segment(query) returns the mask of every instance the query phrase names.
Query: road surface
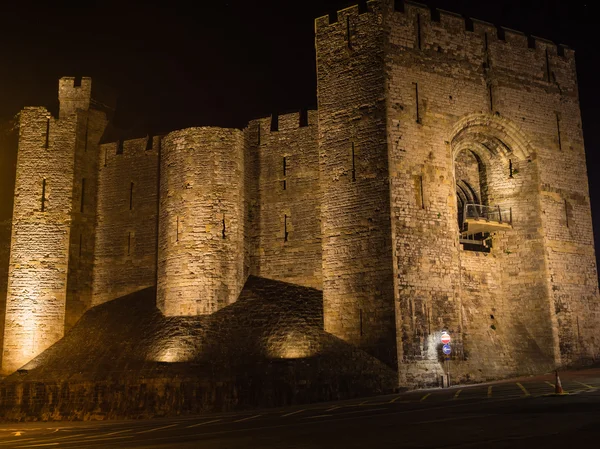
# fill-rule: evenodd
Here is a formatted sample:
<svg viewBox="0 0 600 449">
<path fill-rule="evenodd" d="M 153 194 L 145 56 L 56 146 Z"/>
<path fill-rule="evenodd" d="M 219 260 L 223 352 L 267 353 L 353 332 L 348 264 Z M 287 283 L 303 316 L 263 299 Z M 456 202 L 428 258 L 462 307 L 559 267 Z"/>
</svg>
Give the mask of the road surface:
<svg viewBox="0 0 600 449">
<path fill-rule="evenodd" d="M 357 400 L 274 409 L 164 419 L 92 422 L 0 423 L 0 448 L 100 448 L 104 449 L 121 448 L 183 448 L 221 449 L 264 448 L 268 449 L 349 448 L 552 448 L 597 447 L 600 442 L 600 368 L 561 373 L 561 380 L 567 395 L 554 396 L 554 377 L 550 375 L 518 379 L 473 386 L 458 386 L 446 389 L 424 390 Z"/>
</svg>

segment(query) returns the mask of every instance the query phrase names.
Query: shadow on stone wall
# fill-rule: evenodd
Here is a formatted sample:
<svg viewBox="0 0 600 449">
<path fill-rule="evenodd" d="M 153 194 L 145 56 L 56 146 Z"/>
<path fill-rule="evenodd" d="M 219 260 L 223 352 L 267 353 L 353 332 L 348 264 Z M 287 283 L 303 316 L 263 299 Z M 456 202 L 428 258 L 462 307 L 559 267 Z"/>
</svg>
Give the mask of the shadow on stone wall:
<svg viewBox="0 0 600 449">
<path fill-rule="evenodd" d="M 156 291 L 150 288 L 101 305 L 89 310 L 65 337 L 38 357 L 0 383 L 0 413 L 5 420 L 56 420 L 138 418 L 262 407 L 271 407 L 340 399 L 390 392 L 397 387 L 397 374 L 378 360 L 323 331 L 322 291 L 250 276 L 237 302 L 210 316 L 198 317 L 164 317 L 155 306 Z"/>
</svg>

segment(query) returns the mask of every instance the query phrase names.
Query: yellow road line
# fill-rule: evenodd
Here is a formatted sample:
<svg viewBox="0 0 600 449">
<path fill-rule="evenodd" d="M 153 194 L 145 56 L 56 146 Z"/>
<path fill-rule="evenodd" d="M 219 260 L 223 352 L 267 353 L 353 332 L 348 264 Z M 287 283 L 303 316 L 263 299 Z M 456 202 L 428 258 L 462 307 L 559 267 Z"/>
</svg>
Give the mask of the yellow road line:
<svg viewBox="0 0 600 449">
<path fill-rule="evenodd" d="M 389 401 L 388 403 L 394 403 L 403 397 L 404 396 L 399 396 Z"/>
<path fill-rule="evenodd" d="M 516 385 L 520 387 L 520 388 L 523 392 L 525 396 L 529 396 L 530 394 L 527 390 L 521 383 L 517 382 Z"/>
<path fill-rule="evenodd" d="M 490 398 L 492 397 L 492 391 L 493 387 L 491 386 L 489 386 L 487 392 L 487 397 Z"/>
<path fill-rule="evenodd" d="M 596 389 L 597 387 L 592 386 L 588 384 L 577 381 L 574 381 L 577 383 L 584 386 L 589 389 Z"/>
<path fill-rule="evenodd" d="M 423 401 L 427 399 L 431 394 L 432 393 L 427 393 L 427 394 L 423 396 L 420 400 L 421 401 Z"/>
<path fill-rule="evenodd" d="M 454 399 L 458 399 L 459 396 L 462 391 L 463 390 L 458 390 L 455 394 L 453 398 Z"/>
<path fill-rule="evenodd" d="M 552 387 L 553 388 L 555 388 L 555 384 L 551 383 L 547 381 L 545 383 Z M 567 394 L 568 392 L 567 390 L 563 388 L 563 393 Z"/>
</svg>

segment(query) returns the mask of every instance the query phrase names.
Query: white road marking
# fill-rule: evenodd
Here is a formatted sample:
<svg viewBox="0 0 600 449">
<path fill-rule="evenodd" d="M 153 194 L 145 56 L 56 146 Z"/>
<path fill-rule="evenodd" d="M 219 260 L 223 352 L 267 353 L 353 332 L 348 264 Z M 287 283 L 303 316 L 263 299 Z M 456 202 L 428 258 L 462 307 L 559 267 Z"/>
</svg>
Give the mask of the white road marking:
<svg viewBox="0 0 600 449">
<path fill-rule="evenodd" d="M 13 440 L 0 442 L 0 445 L 11 444 L 15 444 L 16 442 L 20 443 L 28 441 L 32 441 L 36 439 L 34 438 L 28 438 L 24 439 L 20 439 L 17 441 Z"/>
<path fill-rule="evenodd" d="M 172 424 L 170 425 L 164 426 L 143 431 L 139 432 L 136 432 L 136 434 L 141 434 L 148 433 L 173 427 L 177 426 L 179 424 Z"/>
<path fill-rule="evenodd" d="M 285 417 L 300 413 L 306 410 L 307 409 L 301 409 L 303 410 L 298 410 L 293 412 L 282 415 L 281 416 L 281 417 Z"/>
<path fill-rule="evenodd" d="M 498 416 L 495 414 L 479 414 L 477 415 L 471 415 L 452 417 L 448 418 L 444 418 L 433 420 L 423 421 L 412 423 L 410 424 L 416 424 L 414 425 L 423 424 L 429 424 L 433 423 L 450 421 L 459 420 L 479 418 L 487 417 L 492 416 Z"/>
<path fill-rule="evenodd" d="M 79 437 L 84 435 L 86 434 L 74 434 L 76 435 L 71 435 L 63 437 L 56 438 L 52 438 L 52 439 L 46 441 L 57 441 L 62 440 Z"/>
<path fill-rule="evenodd" d="M 343 415 L 359 413 L 364 413 L 374 411 L 385 410 L 389 410 L 386 408 L 376 408 L 374 409 L 364 409 L 340 413 L 339 415 Z"/>
<path fill-rule="evenodd" d="M 249 420 L 262 416 L 263 415 L 253 415 L 255 416 L 248 417 L 233 421 L 234 422 L 241 422 Z"/>
<path fill-rule="evenodd" d="M 100 434 L 89 436 L 82 438 L 83 440 L 96 438 L 101 437 L 105 437 L 123 433 L 128 432 L 134 430 L 132 429 L 127 429 L 119 431 L 118 431 L 105 434 Z"/>
<path fill-rule="evenodd" d="M 218 419 L 214 420 L 208 421 L 203 422 L 188 426 L 185 428 L 192 428 L 200 426 L 207 424 L 209 424 L 217 422 L 222 421 L 222 419 Z"/>
<path fill-rule="evenodd" d="M 60 444 L 61 443 L 44 443 L 40 444 L 35 444 L 31 445 L 17 446 L 17 448 L 36 447 L 41 447 L 56 446 Z"/>
</svg>

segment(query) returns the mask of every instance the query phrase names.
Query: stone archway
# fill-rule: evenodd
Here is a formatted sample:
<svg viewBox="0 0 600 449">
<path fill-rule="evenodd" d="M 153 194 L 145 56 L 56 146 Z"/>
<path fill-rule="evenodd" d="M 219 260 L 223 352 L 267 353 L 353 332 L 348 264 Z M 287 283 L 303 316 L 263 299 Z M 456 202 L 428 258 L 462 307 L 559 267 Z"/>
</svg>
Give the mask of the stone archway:
<svg viewBox="0 0 600 449">
<path fill-rule="evenodd" d="M 553 334 L 552 316 L 546 279 L 546 263 L 541 223 L 538 170 L 534 150 L 525 134 L 512 121 L 496 115 L 472 114 L 459 120 L 453 128 L 450 140 L 456 195 L 457 220 L 459 224 L 460 302 L 462 327 L 464 332 L 465 368 L 470 376 L 503 375 L 530 373 L 552 367 L 554 360 L 553 346 L 546 336 Z M 459 211 L 467 203 L 479 204 L 480 208 L 472 207 L 483 219 L 475 230 L 480 233 L 471 247 L 467 247 L 460 225 L 463 221 Z"/>
</svg>

